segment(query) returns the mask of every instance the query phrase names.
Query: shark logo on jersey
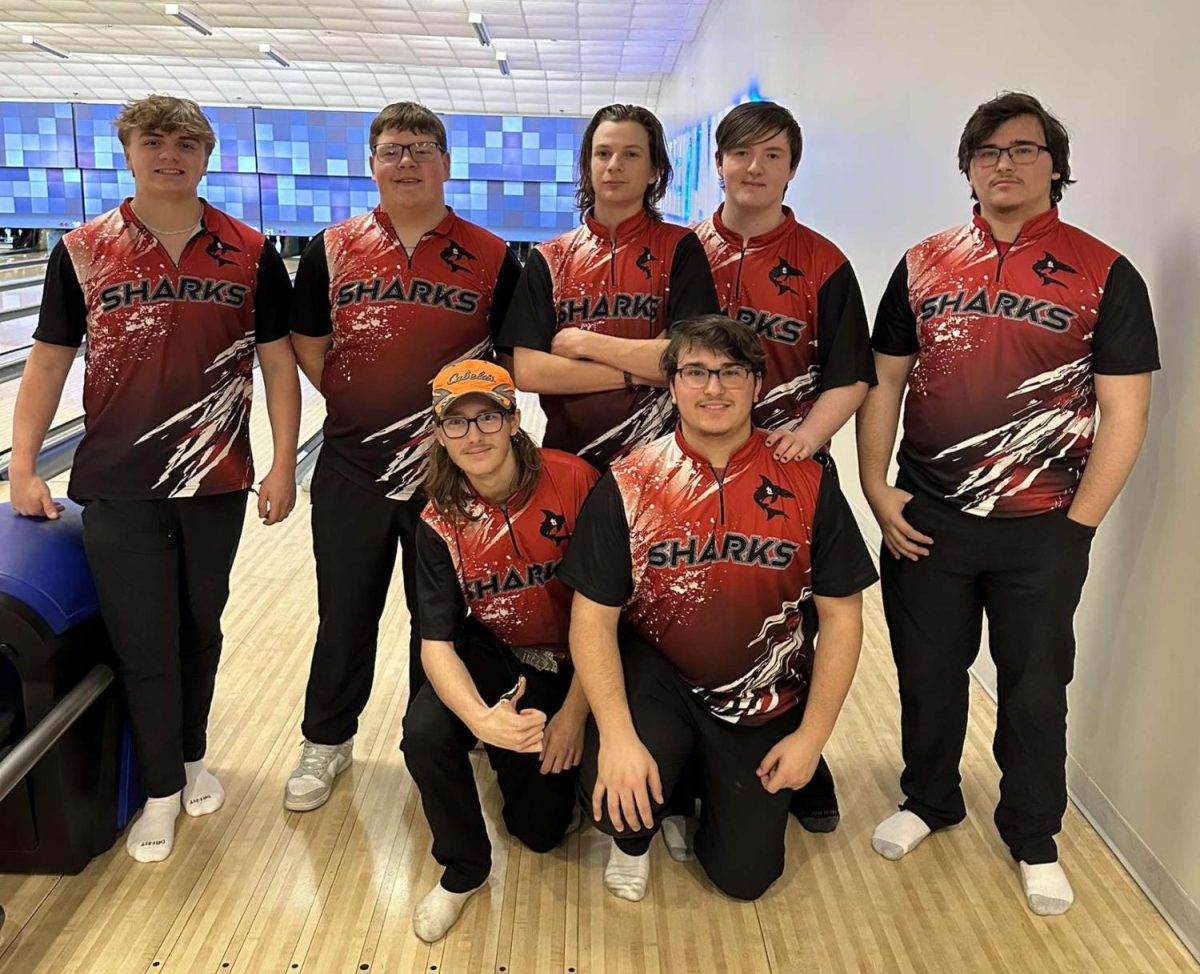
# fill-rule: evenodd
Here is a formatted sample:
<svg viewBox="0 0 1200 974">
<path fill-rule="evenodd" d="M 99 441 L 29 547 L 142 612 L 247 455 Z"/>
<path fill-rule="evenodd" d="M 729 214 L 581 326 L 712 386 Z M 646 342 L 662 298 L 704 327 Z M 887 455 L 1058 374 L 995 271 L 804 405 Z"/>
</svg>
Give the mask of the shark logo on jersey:
<svg viewBox="0 0 1200 974">
<path fill-rule="evenodd" d="M 795 495 L 787 489 L 773 483 L 764 475 L 760 475 L 760 484 L 752 496 L 753 501 L 766 513 L 768 521 L 777 516 L 787 517 L 786 512 L 774 506 L 785 499 L 795 499 Z"/>
<path fill-rule="evenodd" d="M 1054 279 L 1051 275 L 1059 273 L 1072 274 L 1078 274 L 1075 269 L 1060 261 L 1047 251 L 1044 258 L 1034 263 L 1031 268 L 1039 277 L 1043 286 L 1053 285 L 1065 286 L 1064 282 Z"/>
<path fill-rule="evenodd" d="M 643 273 L 646 278 L 650 280 L 651 274 L 651 270 L 650 266 L 651 262 L 659 261 L 657 257 L 653 255 L 650 248 L 647 245 L 640 256 L 635 261 L 636 265 Z"/>
<path fill-rule="evenodd" d="M 475 261 L 476 257 L 455 241 L 451 239 L 446 247 L 441 251 L 439 256 L 447 265 L 452 272 L 467 271 L 470 269 L 466 265 L 460 262 L 465 259 Z"/>
<path fill-rule="evenodd" d="M 768 278 L 772 284 L 776 286 L 779 296 L 788 293 L 797 294 L 793 287 L 788 286 L 788 282 L 793 279 L 805 276 L 801 270 L 790 265 L 783 257 L 779 257 L 777 265 L 768 272 Z"/>
<path fill-rule="evenodd" d="M 538 532 L 544 537 L 560 545 L 569 540 L 569 535 L 566 531 L 566 520 L 563 515 L 547 509 L 541 509 L 544 516 Z"/>
<path fill-rule="evenodd" d="M 241 253 L 240 249 L 220 239 L 216 231 L 208 231 L 212 239 L 204 252 L 221 266 L 233 265 L 236 261 L 224 258 L 227 253 Z"/>
</svg>

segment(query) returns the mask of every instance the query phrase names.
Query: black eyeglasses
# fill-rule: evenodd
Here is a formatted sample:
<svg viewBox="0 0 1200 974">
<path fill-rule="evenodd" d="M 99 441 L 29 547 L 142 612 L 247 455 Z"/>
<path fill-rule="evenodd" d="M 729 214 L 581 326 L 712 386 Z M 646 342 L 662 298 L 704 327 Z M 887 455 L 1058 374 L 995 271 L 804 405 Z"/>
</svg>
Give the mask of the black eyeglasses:
<svg viewBox="0 0 1200 974">
<path fill-rule="evenodd" d="M 974 150 L 972 157 L 976 164 L 983 168 L 991 168 L 998 164 L 1002 154 L 1007 154 L 1010 160 L 1016 165 L 1031 165 L 1037 160 L 1042 151 L 1049 151 L 1047 146 L 1034 143 L 1019 142 L 1009 146 L 1003 147 L 991 145 L 984 145 Z"/>
<path fill-rule="evenodd" d="M 704 389 L 708 384 L 711 375 L 717 376 L 719 383 L 726 388 L 735 389 L 744 387 L 752 375 L 757 375 L 758 371 L 744 365 L 730 364 L 717 369 L 713 369 L 692 365 L 676 368 L 672 373 L 685 387 L 696 390 Z"/>
<path fill-rule="evenodd" d="M 472 417 L 450 416 L 440 420 L 437 424 L 446 437 L 453 439 L 461 438 L 466 436 L 470 427 L 473 423 L 481 434 L 493 434 L 499 432 L 503 427 L 506 419 L 511 413 L 500 411 L 488 411 Z"/>
<path fill-rule="evenodd" d="M 446 150 L 443 145 L 435 141 L 419 141 L 405 144 L 395 143 L 378 143 L 370 148 L 377 160 L 387 163 L 399 163 L 407 152 L 416 163 L 431 162 Z"/>
</svg>

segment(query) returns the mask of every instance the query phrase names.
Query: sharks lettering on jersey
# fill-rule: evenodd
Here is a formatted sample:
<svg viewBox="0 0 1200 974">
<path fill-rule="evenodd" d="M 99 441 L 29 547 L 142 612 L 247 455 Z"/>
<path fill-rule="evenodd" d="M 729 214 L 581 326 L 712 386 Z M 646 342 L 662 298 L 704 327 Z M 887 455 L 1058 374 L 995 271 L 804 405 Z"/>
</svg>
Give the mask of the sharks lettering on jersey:
<svg viewBox="0 0 1200 974">
<path fill-rule="evenodd" d="M 1025 322 L 1057 332 L 1065 332 L 1077 315 L 1072 309 L 1045 299 L 1021 295 L 1002 289 L 992 296 L 986 287 L 979 287 L 969 299 L 967 289 L 937 293 L 922 300 L 918 309 L 918 322 L 922 323 L 949 313 L 972 316 L 996 317 Z"/>
<path fill-rule="evenodd" d="M 124 308 L 155 303 L 179 301 L 202 303 L 212 303 L 241 309 L 250 290 L 247 285 L 230 281 L 184 276 L 174 279 L 164 274 L 156 280 L 144 278 L 136 281 L 129 281 L 107 287 L 99 291 L 100 313 L 105 314 Z"/>
<path fill-rule="evenodd" d="M 414 304 L 443 309 L 469 316 L 476 312 L 483 296 L 480 292 L 451 285 L 433 282 L 417 278 L 407 281 L 397 276 L 390 278 L 376 278 L 369 280 L 345 282 L 339 285 L 335 294 L 334 306 L 341 308 L 362 303 L 385 303 Z"/>
<path fill-rule="evenodd" d="M 724 533 L 719 542 L 715 533 L 705 538 L 692 535 L 682 539 L 672 539 L 656 542 L 649 547 L 646 557 L 647 566 L 652 569 L 690 567 L 719 562 L 780 570 L 787 569 L 793 562 L 798 546 L 796 542 L 783 539 L 741 534 L 730 531 Z"/>
<path fill-rule="evenodd" d="M 739 307 L 734 316 L 736 320 L 753 328 L 757 335 L 770 341 L 791 345 L 795 345 L 805 336 L 806 322 L 780 314 L 775 314 L 746 307 Z"/>
<path fill-rule="evenodd" d="M 513 566 L 503 573 L 492 573 L 483 577 L 464 580 L 464 587 L 468 601 L 477 602 L 487 597 L 503 593 L 509 593 L 533 587 L 545 586 L 555 575 L 561 559 L 538 563 L 531 563 L 520 568 Z"/>
<path fill-rule="evenodd" d="M 611 319 L 640 319 L 653 322 L 657 319 L 662 300 L 660 296 L 651 294 L 633 294 L 620 292 L 612 295 L 604 294 L 594 297 L 566 298 L 559 301 L 557 309 L 557 326 L 578 325 L 587 322 Z"/>
</svg>

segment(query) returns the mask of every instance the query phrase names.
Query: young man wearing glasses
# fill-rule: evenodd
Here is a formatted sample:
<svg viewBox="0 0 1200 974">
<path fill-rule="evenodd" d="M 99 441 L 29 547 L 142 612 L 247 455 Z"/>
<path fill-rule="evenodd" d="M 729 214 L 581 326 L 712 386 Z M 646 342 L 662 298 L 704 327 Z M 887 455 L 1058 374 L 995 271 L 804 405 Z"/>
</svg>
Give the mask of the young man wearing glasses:
<svg viewBox="0 0 1200 974">
<path fill-rule="evenodd" d="M 485 883 L 491 868 L 490 846 L 468 751 L 477 740 L 483 741 L 503 798 L 503 825 L 534 852 L 548 852 L 560 843 L 576 810 L 575 786 L 588 707 L 568 654 L 570 592 L 555 576 L 584 500 L 599 475 L 585 461 L 564 452 L 539 449 L 521 428 L 512 379 L 504 368 L 479 360 L 449 364 L 433 381 L 433 406 L 436 428 L 425 485 L 429 501 L 416 534 L 423 661 L 430 680 L 417 694 L 404 721 L 404 749 L 433 837 L 433 854 L 445 873 L 414 910 L 414 932 L 429 943 L 440 939 L 456 921 L 468 897 Z"/>
<path fill-rule="evenodd" d="M 858 448 L 862 487 L 883 532 L 881 563 L 884 604 L 898 673 L 902 708 L 903 806 L 876 828 L 872 846 L 885 858 L 900 859 L 934 831 L 954 825 L 966 817 L 958 769 L 968 716 L 968 668 L 979 650 L 983 614 L 989 619 L 990 649 L 998 671 L 999 707 L 994 751 L 1003 775 L 995 822 L 1020 871 L 1028 906 L 1039 915 L 1064 913 L 1074 897 L 1054 844 L 1066 805 L 1066 692 L 1074 664 L 1073 616 L 1085 580 L 1092 537 L 1132 469 L 1147 428 L 1152 372 L 1160 367 L 1147 287 L 1128 260 L 1102 242 L 1059 220 L 1057 204 L 1070 180 L 1068 137 L 1063 125 L 1030 95 L 1006 93 L 976 109 L 959 143 L 959 164 L 978 202 L 972 222 L 929 237 L 905 253 L 881 301 L 873 336 L 879 382 L 858 414 Z M 906 384 L 908 388 L 896 486 L 885 481 Z"/>
<path fill-rule="evenodd" d="M 676 324 L 661 362 L 680 420 L 676 430 L 615 462 L 585 503 L 559 577 L 574 590 L 570 651 L 593 712 L 585 740 L 580 790 L 600 828 L 615 838 L 604 880 L 612 894 L 635 901 L 644 897 L 649 871 L 648 850 L 685 768 L 699 766 L 704 798 L 693 850 L 712 882 L 731 897 L 753 900 L 783 872 L 785 831 L 792 791 L 810 781 L 837 718 L 857 665 L 862 635 L 861 593 L 877 576 L 832 469 L 817 460 L 780 461 L 765 444 L 767 433 L 752 426 L 752 408 L 762 389 L 765 353 L 751 328 L 722 316 L 710 315 Z"/>
<path fill-rule="evenodd" d="M 320 621 L 306 696 L 301 760 L 287 782 L 284 804 L 289 810 L 310 811 L 327 801 L 335 776 L 350 765 L 358 718 L 370 697 L 378 629 L 399 542 L 406 602 L 411 616 L 409 679 L 410 700 L 422 683 L 419 610 L 416 591 L 414 537 L 424 501 L 422 482 L 433 429 L 429 392 L 431 380 L 449 361 L 492 356 L 494 338 L 521 269 L 502 239 L 457 217 L 444 203 L 444 185 L 451 171 L 444 126 L 435 114 L 417 103 L 403 102 L 387 106 L 371 123 L 371 172 L 380 192 L 380 203 L 371 213 L 351 218 L 316 235 L 304 253 L 297 273 L 292 337 L 300 367 L 326 398 L 327 411 L 323 444 L 311 487 L 313 541 L 317 572 Z"/>
<path fill-rule="evenodd" d="M 798 221 L 782 200 L 800 162 L 803 145 L 801 128 L 789 110 L 770 101 L 745 103 L 732 109 L 717 126 L 715 159 L 725 198 L 714 214 L 695 228 L 708 256 L 723 312 L 755 329 L 767 355 L 763 393 L 754 410 L 754 424 L 771 432 L 765 443 L 783 459 L 804 458 L 823 450 L 861 404 L 875 378 L 865 307 L 853 268 L 838 246 Z M 792 812 L 809 832 L 828 832 L 837 828 L 839 813 L 833 776 L 823 758 L 811 782 L 794 796 Z"/>
</svg>

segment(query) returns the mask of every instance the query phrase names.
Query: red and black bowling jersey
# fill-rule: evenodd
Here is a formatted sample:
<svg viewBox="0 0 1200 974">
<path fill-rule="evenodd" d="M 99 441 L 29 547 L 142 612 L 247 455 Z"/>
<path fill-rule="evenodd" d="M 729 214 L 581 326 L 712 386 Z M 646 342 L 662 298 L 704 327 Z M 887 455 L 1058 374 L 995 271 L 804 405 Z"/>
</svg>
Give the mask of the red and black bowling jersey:
<svg viewBox="0 0 1200 974">
<path fill-rule="evenodd" d="M 675 321 L 719 310 L 706 258 L 696 236 L 685 227 L 659 221 L 644 210 L 620 224 L 613 236 L 588 213 L 581 228 L 535 246 L 526 264 L 499 340 L 506 347 L 526 347 L 549 353 L 555 333 L 561 328 L 578 327 L 626 339 L 652 339 L 661 336 Z M 641 386 L 594 393 L 539 396 L 547 418 L 544 445 L 578 454 L 599 468 L 604 468 L 616 457 L 663 434 L 674 410 L 665 389 Z"/>
<path fill-rule="evenodd" d="M 1155 329 L 1146 285 L 1129 261 L 1101 241 L 1061 221 L 1056 207 L 1026 223 L 1010 246 L 999 246 L 978 210 L 972 223 L 934 235 L 909 250 L 894 272 L 880 304 L 871 343 L 878 352 L 898 356 L 917 355 L 904 410 L 904 433 L 898 456 L 902 474 L 914 487 L 946 500 L 965 511 L 981 516 L 1014 517 L 1034 515 L 1070 505 L 1092 447 L 1096 407 L 1094 374 L 1136 374 L 1160 369 Z"/>
<path fill-rule="evenodd" d="M 871 585 L 878 577 L 832 469 L 815 459 L 781 464 L 764 444 L 767 433 L 757 429 L 720 474 L 689 448 L 679 429 L 615 462 L 583 507 L 568 556 L 559 573 L 561 580 L 594 602 L 623 608 L 622 618 L 642 639 L 660 649 L 716 716 L 734 723 L 760 724 L 807 700 L 818 620 L 812 596 L 847 597 Z"/>
<path fill-rule="evenodd" d="M 260 233 L 204 202 L 201 229 L 189 240 L 177 266 L 153 235 L 138 221 L 128 201 L 66 234 L 50 256 L 35 340 L 76 348 L 87 337 L 84 397 L 86 431 L 75 456 L 68 492 L 73 499 L 153 499 L 233 492 L 250 488 L 254 478 L 249 436 L 254 346 L 288 337 L 289 278 L 280 257 Z"/>
<path fill-rule="evenodd" d="M 541 450 L 542 470 L 531 499 L 515 512 L 478 499 L 470 513 L 479 519 L 457 524 L 427 504 L 417 534 L 418 591 L 422 639 L 454 641 L 469 610 L 495 637 L 512 646 L 547 649 L 567 654 L 571 593 L 555 576 L 573 532 L 581 505 L 599 476 L 593 468 L 575 456 L 555 450 Z"/>
<path fill-rule="evenodd" d="M 348 219 L 321 232 L 306 249 L 297 272 L 292 330 L 312 338 L 333 334 L 320 381 L 327 406 L 323 450 L 338 471 L 356 483 L 395 499 L 408 499 L 419 492 L 432 433 L 431 382 L 439 370 L 448 363 L 467 358 L 490 358 L 496 334 L 521 268 L 501 238 L 448 212 L 442 222 L 422 238 L 409 256 L 381 206 L 372 212 Z"/>
<path fill-rule="evenodd" d="M 806 416 L 823 390 L 865 382 L 873 385 L 876 380 L 865 309 L 856 276 L 846 257 L 832 242 L 797 222 L 790 208 L 784 207 L 784 222 L 765 234 L 745 239 L 722 222 L 723 205 L 695 230 L 706 251 L 723 312 L 756 330 L 768 360 L 762 398 L 753 411 L 755 425 L 771 430 Z"/>
</svg>

